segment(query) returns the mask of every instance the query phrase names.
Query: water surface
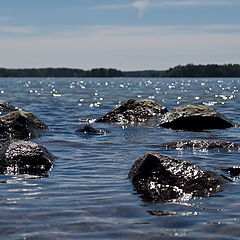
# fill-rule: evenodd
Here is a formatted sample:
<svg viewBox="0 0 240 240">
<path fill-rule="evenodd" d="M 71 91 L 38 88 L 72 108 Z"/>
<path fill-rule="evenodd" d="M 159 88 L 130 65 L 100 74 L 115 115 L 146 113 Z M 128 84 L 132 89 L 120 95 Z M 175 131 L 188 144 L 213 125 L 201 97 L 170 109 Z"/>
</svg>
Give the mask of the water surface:
<svg viewBox="0 0 240 240">
<path fill-rule="evenodd" d="M 239 129 L 236 127 L 224 130 L 212 130 L 201 132 L 184 132 L 161 128 L 151 127 L 125 126 L 100 123 L 93 123 L 93 127 L 106 129 L 111 132 L 107 135 L 95 136 L 77 134 L 75 130 L 115 108 L 118 103 L 133 98 L 140 100 L 145 99 L 151 99 L 163 105 L 169 109 L 186 104 L 203 104 L 219 111 L 235 123 L 239 123 L 239 103 L 240 79 L 203 79 L 187 78 L 179 79 L 115 78 L 100 79 L 96 78 L 0 78 L 0 98 L 10 102 L 17 107 L 35 114 L 51 128 L 33 141 L 43 145 L 51 152 L 58 157 L 55 161 L 53 170 L 49 172 L 48 177 L 41 178 L 28 175 L 0 175 L 1 196 L 0 201 L 0 239 L 140 239 L 239 239 L 240 234 L 239 225 L 240 219 L 239 214 L 240 204 L 239 200 L 240 184 L 238 179 L 223 188 L 221 192 L 210 197 L 195 199 L 186 202 L 152 203 L 144 202 L 134 190 L 127 176 L 132 165 L 138 157 L 149 151 L 154 151 L 174 157 L 184 159 L 201 166 L 219 172 L 222 167 L 239 166 L 239 152 L 193 151 L 162 150 L 159 145 L 165 142 L 193 139 L 203 139 L 232 141 L 240 144 Z"/>
</svg>

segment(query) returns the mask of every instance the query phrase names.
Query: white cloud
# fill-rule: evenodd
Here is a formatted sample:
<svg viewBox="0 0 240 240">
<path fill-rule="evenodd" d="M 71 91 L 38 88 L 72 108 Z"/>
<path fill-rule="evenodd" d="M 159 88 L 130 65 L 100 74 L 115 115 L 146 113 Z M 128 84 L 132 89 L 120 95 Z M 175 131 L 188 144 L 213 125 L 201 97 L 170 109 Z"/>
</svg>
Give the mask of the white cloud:
<svg viewBox="0 0 240 240">
<path fill-rule="evenodd" d="M 145 10 L 149 7 L 150 3 L 150 1 L 148 0 L 139 0 L 132 3 L 132 5 L 133 7 L 138 9 L 139 15 L 140 16 L 142 16 Z"/>
<path fill-rule="evenodd" d="M 185 26 L 151 27 L 121 26 L 95 26 L 76 29 L 75 32 L 68 32 L 55 34 L 39 38 L 29 35 L 29 37 L 5 38 L 1 39 L 0 51 L 1 53 L 0 66 L 11 67 L 57 67 L 62 66 L 88 69 L 96 67 L 112 67 L 124 70 L 137 69 L 162 69 L 179 64 L 194 63 L 219 63 L 240 62 L 240 32 L 228 32 L 218 31 L 219 25 L 211 25 L 209 26 L 193 26 L 189 27 Z M 224 27 L 232 29 L 240 28 L 237 24 L 233 26 L 229 25 Z"/>
<path fill-rule="evenodd" d="M 108 10 L 116 9 L 120 9 L 133 8 L 138 10 L 139 17 L 140 16 L 142 16 L 144 12 L 150 5 L 150 0 L 138 0 L 131 3 L 130 1 L 128 4 L 119 4 L 105 5 L 99 6 L 96 8 L 101 9 L 110 9 Z"/>
</svg>

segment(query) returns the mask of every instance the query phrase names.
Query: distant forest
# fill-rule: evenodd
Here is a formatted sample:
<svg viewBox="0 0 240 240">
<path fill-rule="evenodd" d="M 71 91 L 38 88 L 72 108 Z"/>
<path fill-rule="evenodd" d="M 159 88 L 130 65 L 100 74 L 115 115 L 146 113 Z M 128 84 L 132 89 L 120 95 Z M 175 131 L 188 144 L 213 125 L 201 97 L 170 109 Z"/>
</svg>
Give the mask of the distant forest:
<svg viewBox="0 0 240 240">
<path fill-rule="evenodd" d="M 14 69 L 0 68 L 0 77 L 80 77 L 142 77 L 240 77 L 240 64 L 229 64 L 219 65 L 215 64 L 201 65 L 187 64 L 189 65 L 181 66 L 181 65 L 171 68 L 167 70 L 154 70 L 132 71 L 123 71 L 115 69 L 109 68 L 96 68 L 89 70 L 76 69 L 68 68 L 36 68 Z"/>
</svg>

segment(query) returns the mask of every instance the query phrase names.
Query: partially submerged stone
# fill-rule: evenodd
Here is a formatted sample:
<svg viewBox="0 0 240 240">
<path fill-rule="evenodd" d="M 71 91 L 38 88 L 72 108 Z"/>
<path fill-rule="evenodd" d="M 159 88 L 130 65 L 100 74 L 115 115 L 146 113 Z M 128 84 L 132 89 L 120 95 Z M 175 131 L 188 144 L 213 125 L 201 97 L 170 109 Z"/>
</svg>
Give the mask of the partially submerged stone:
<svg viewBox="0 0 240 240">
<path fill-rule="evenodd" d="M 7 112 L 14 111 L 17 109 L 15 107 L 4 100 L 0 99 L 0 112 Z"/>
<path fill-rule="evenodd" d="M 240 150 L 240 145 L 236 143 L 226 141 L 206 140 L 188 140 L 186 141 L 182 141 L 166 143 L 161 145 L 161 147 L 168 149 L 174 149 L 178 150 L 191 149 L 195 150 L 206 151 L 214 149 L 220 151 L 229 151 Z"/>
<path fill-rule="evenodd" d="M 222 168 L 220 169 L 229 173 L 227 174 L 231 175 L 229 176 L 233 178 L 238 177 L 239 179 L 240 175 L 240 166 L 232 166 L 234 167 Z"/>
<path fill-rule="evenodd" d="M 96 121 L 99 122 L 108 122 L 112 123 L 129 124 L 137 125 L 140 124 L 144 123 L 150 119 L 154 117 L 156 117 L 167 112 L 167 109 L 161 105 L 151 100 L 147 100 L 137 101 L 135 99 L 131 99 L 127 101 L 122 103 L 119 107 L 112 111 L 108 113 Z"/>
<path fill-rule="evenodd" d="M 222 115 L 215 110 L 204 106 L 194 105 L 185 105 L 172 110 L 163 115 L 160 119 L 160 126 L 177 130 L 182 130 L 199 131 L 207 129 L 223 129 L 233 127 L 234 125 Z"/>
<path fill-rule="evenodd" d="M 76 132 L 87 134 L 94 135 L 104 135 L 108 133 L 108 131 L 104 129 L 96 129 L 90 125 L 88 124 L 86 125 L 85 125 L 76 130 Z"/>
<path fill-rule="evenodd" d="M 48 128 L 48 127 L 44 122 L 39 119 L 33 114 L 29 112 L 25 112 L 20 110 L 16 110 L 18 111 L 15 111 L 0 117 L 0 137 L 3 138 L 14 138 L 25 139 L 38 137 L 40 131 L 49 129 Z"/>
<path fill-rule="evenodd" d="M 129 177 L 138 193 L 142 195 L 143 199 L 148 201 L 155 202 L 180 201 L 186 201 L 195 198 L 209 196 L 209 195 L 220 191 L 222 185 L 230 181 L 230 180 L 222 176 L 192 164 L 188 162 L 176 159 L 153 152 L 150 152 L 141 157 L 135 162 L 130 171 Z"/>
<path fill-rule="evenodd" d="M 41 175 L 52 169 L 53 165 L 53 161 L 55 157 L 44 147 L 33 142 L 29 141 L 12 140 L 5 143 L 0 150 L 0 173 L 9 174 L 34 174 Z"/>
</svg>

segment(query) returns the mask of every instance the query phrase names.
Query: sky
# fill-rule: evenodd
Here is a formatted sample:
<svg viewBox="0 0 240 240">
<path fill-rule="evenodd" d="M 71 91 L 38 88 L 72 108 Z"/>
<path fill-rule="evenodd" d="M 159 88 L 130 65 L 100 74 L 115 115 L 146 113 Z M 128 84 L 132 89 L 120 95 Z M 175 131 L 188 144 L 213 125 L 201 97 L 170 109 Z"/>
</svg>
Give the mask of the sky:
<svg viewBox="0 0 240 240">
<path fill-rule="evenodd" d="M 130 70 L 164 70 L 177 65 L 194 64 L 217 64 L 240 63 L 240 0 L 0 0 L 0 67 L 13 68 L 26 68 L 59 67 L 78 68 L 86 70 L 99 67 L 114 68 L 125 71 Z"/>
</svg>

